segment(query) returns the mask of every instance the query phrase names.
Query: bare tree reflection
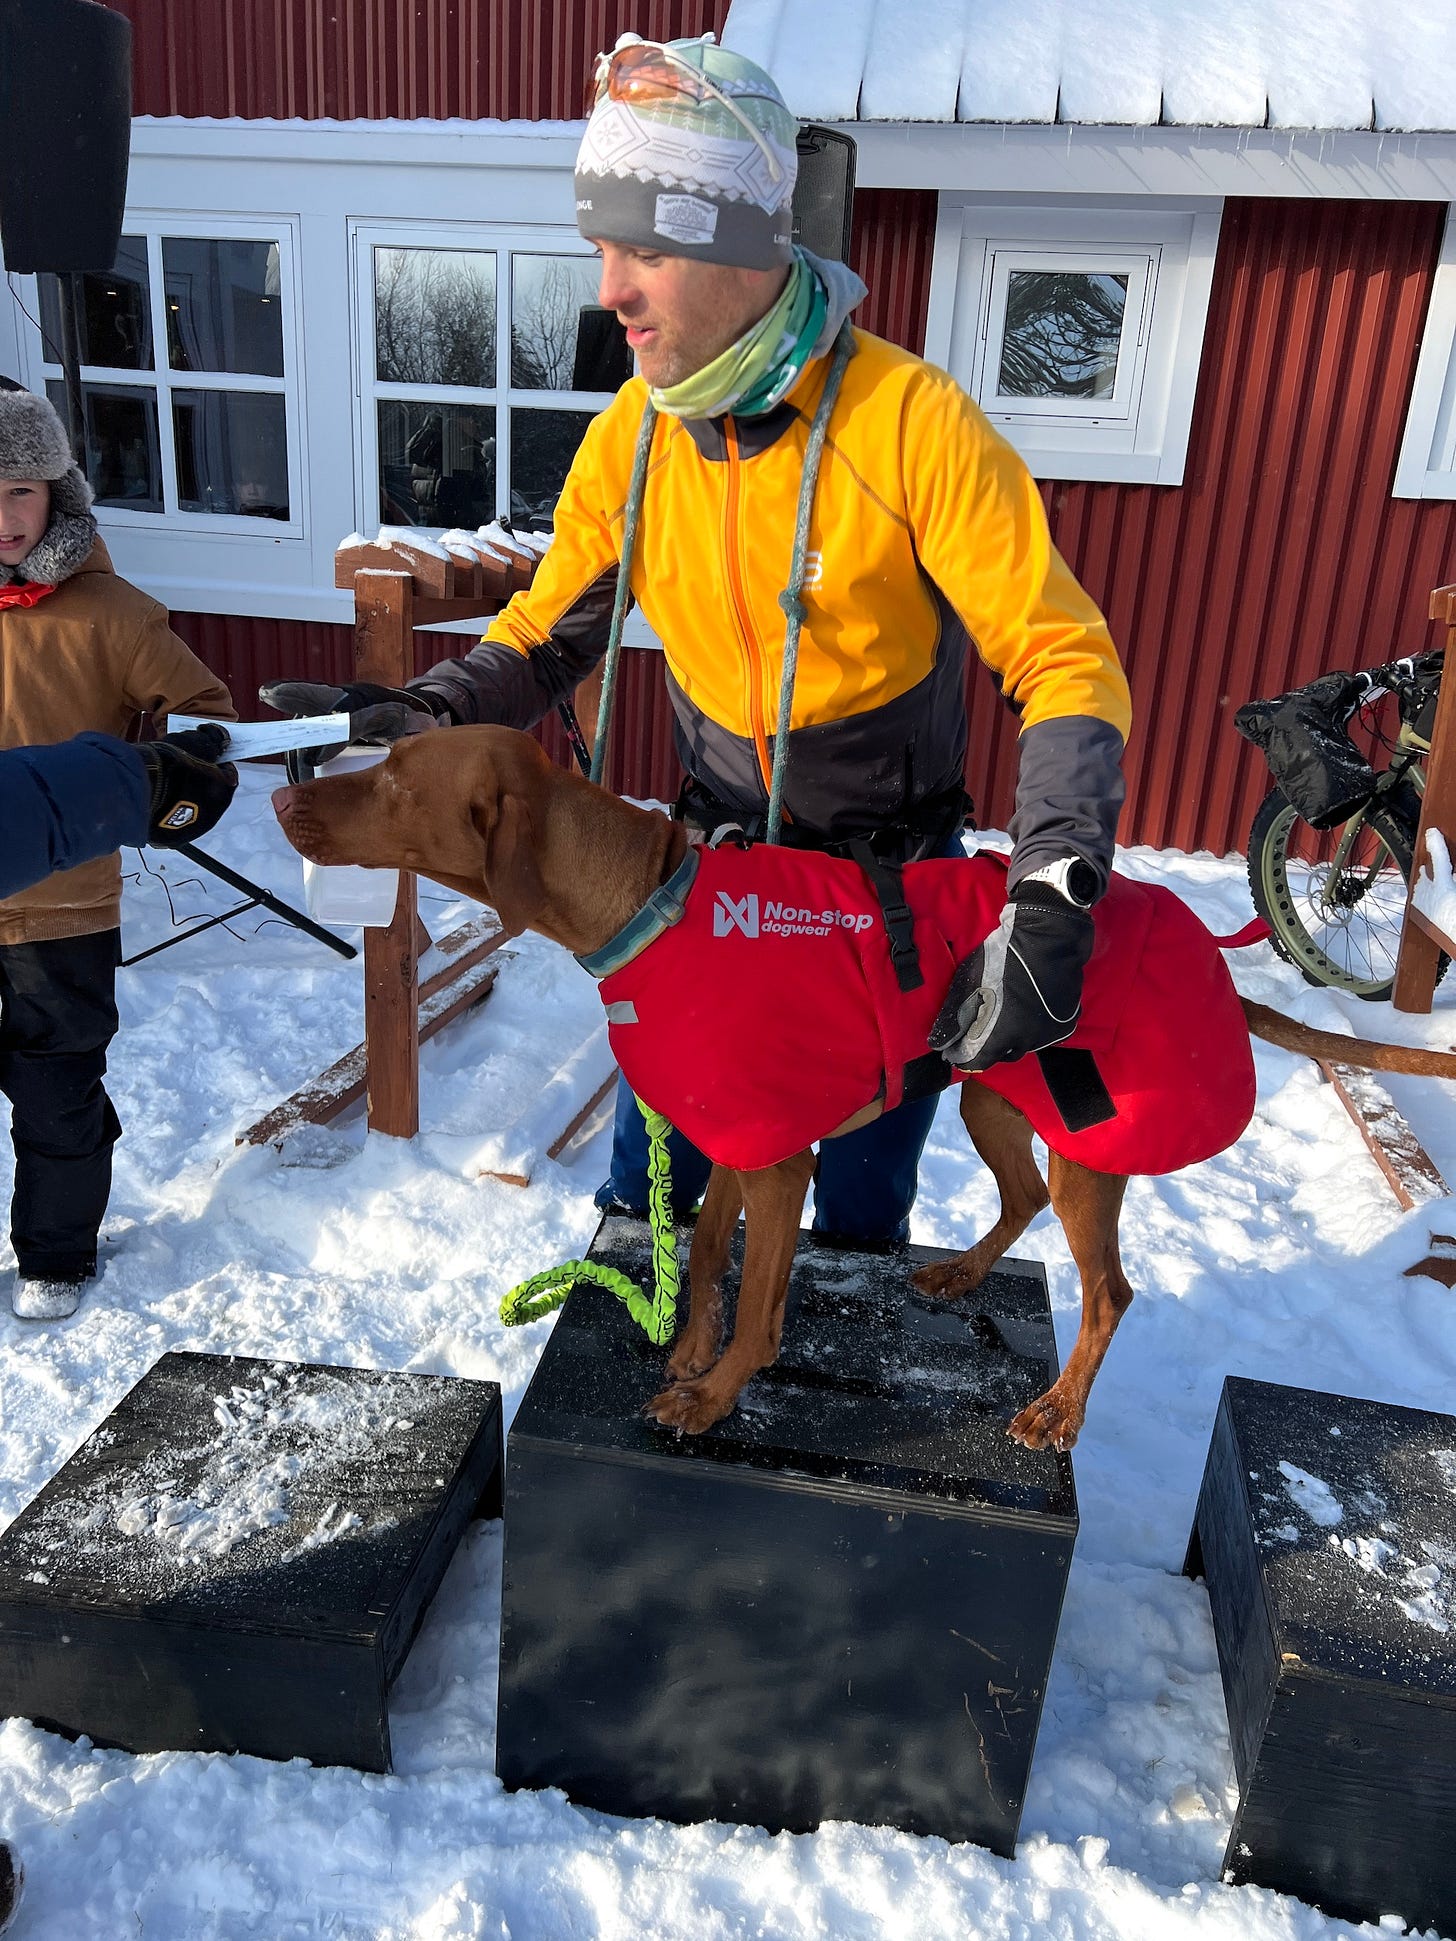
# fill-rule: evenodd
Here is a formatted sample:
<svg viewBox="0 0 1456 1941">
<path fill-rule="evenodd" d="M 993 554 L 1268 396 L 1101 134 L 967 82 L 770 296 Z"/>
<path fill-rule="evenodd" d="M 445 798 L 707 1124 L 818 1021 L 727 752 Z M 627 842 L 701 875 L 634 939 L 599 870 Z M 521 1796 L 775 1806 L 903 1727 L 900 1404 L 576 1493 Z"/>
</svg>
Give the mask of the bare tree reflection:
<svg viewBox="0 0 1456 1941">
<path fill-rule="evenodd" d="M 572 388 L 579 313 L 584 304 L 593 303 L 597 279 L 594 264 L 572 259 L 515 257 L 512 322 L 512 382 L 519 387 L 564 391 Z"/>
<path fill-rule="evenodd" d="M 1003 396 L 1088 398 L 1109 396 L 1114 387 L 1128 285 L 1127 275 L 1017 270 L 1010 274 L 997 390 Z"/>
<path fill-rule="evenodd" d="M 381 382 L 451 385 L 489 390 L 495 383 L 496 340 L 494 258 L 489 253 L 376 248 L 375 261 L 377 375 Z"/>
</svg>

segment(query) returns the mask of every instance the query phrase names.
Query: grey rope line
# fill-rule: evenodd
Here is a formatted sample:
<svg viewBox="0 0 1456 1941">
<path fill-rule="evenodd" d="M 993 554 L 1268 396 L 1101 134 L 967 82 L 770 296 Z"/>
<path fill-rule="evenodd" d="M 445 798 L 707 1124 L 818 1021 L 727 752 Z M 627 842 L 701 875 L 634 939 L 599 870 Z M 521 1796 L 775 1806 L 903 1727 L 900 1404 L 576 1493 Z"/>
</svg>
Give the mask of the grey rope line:
<svg viewBox="0 0 1456 1941">
<path fill-rule="evenodd" d="M 778 597 L 786 622 L 780 693 L 776 720 L 766 832 L 769 844 L 780 843 L 786 772 L 799 641 L 806 610 L 801 597 L 814 495 L 829 420 L 847 363 L 854 350 L 853 332 L 847 318 L 838 333 L 831 365 L 809 435 L 802 472 L 788 585 Z"/>
<path fill-rule="evenodd" d="M 630 582 L 633 554 L 657 412 L 649 396 L 640 423 L 624 516 L 624 533 L 616 585 L 590 775 L 594 783 L 602 780 Z"/>
<path fill-rule="evenodd" d="M 782 807 L 799 640 L 806 611 L 801 596 L 814 496 L 828 423 L 854 343 L 852 328 L 846 318 L 836 339 L 833 358 L 807 442 L 799 495 L 788 585 L 778 598 L 786 619 L 783 667 L 775 732 L 766 835 L 770 844 L 781 841 Z M 601 782 L 614 697 L 633 556 L 657 411 L 648 398 L 640 425 L 624 518 L 624 530 L 590 775 L 592 781 Z"/>
</svg>

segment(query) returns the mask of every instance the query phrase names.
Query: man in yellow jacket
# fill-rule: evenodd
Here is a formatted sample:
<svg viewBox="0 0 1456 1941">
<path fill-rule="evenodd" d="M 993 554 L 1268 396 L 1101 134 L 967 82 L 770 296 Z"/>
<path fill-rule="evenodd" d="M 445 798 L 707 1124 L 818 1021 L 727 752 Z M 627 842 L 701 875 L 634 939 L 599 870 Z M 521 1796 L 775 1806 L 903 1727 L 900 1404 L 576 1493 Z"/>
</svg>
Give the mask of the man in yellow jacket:
<svg viewBox="0 0 1456 1941">
<path fill-rule="evenodd" d="M 589 427 L 557 505 L 554 539 L 529 588 L 515 597 L 466 659 L 438 665 L 401 695 L 446 721 L 534 726 L 600 662 L 607 640 L 639 427 L 649 397 L 657 409 L 632 556 L 630 591 L 662 643 L 686 782 L 680 809 L 707 831 L 730 821 L 760 835 L 768 802 L 785 638 L 785 607 L 808 439 L 843 323 L 866 289 L 857 275 L 791 244 L 796 125 L 769 75 L 707 39 L 656 44 L 628 37 L 598 63 L 596 100 L 576 166 L 577 223 L 602 257 L 601 301 L 624 323 L 639 371 Z M 957 978 L 957 1017 L 936 1048 L 962 1069 L 1037 1052 L 1072 1032 L 1091 935 L 1090 905 L 1106 886 L 1122 792 L 1120 759 L 1130 717 L 1127 687 L 1103 618 L 1052 546 L 1039 494 L 1025 466 L 951 377 L 910 353 L 855 329 L 813 490 L 784 802 L 784 840 L 829 850 L 865 837 L 890 864 L 956 848 L 965 813 L 966 659 L 975 651 L 1022 724 L 1008 917 Z M 903 1242 L 935 1093 L 824 1149 L 817 1185 L 815 1231 L 857 1245 Z M 612 1173 L 601 1202 L 646 1205 L 645 1145 L 630 1097 L 620 1101 Z M 681 1144 L 674 1151 L 675 1198 L 691 1205 L 708 1163 Z M 334 704 L 364 706 L 386 692 L 357 687 Z"/>
</svg>

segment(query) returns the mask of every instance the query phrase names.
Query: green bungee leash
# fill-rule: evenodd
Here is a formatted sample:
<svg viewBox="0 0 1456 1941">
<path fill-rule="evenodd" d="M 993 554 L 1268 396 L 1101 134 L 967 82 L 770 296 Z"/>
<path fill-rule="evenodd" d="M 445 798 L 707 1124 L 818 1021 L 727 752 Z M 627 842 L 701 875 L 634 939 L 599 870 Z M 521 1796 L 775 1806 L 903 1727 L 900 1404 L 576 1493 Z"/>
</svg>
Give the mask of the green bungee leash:
<svg viewBox="0 0 1456 1941">
<path fill-rule="evenodd" d="M 636 1100 L 645 1120 L 649 1141 L 649 1170 L 654 1296 L 650 1300 L 628 1276 L 615 1269 L 591 1261 L 573 1260 L 538 1274 L 512 1288 L 501 1300 L 500 1317 L 505 1326 L 518 1326 L 535 1320 L 561 1306 L 576 1282 L 592 1282 L 617 1295 L 654 1345 L 665 1346 L 673 1336 L 680 1279 L 676 1239 L 670 1199 L 670 1163 L 667 1143 L 670 1121 Z"/>
</svg>

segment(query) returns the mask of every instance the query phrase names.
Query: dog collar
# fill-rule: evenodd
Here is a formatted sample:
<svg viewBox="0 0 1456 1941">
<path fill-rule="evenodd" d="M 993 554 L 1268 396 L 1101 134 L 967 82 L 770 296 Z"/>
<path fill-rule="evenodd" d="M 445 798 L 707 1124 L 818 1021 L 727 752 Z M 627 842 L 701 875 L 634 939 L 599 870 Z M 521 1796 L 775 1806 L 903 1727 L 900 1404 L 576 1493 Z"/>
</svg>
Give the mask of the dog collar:
<svg viewBox="0 0 1456 1941">
<path fill-rule="evenodd" d="M 594 953 L 577 954 L 577 960 L 594 978 L 603 979 L 622 968 L 683 917 L 686 900 L 695 880 L 699 865 L 699 851 L 697 845 L 690 845 L 680 865 L 620 931 Z"/>
</svg>

